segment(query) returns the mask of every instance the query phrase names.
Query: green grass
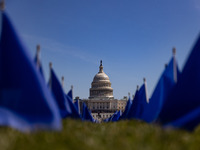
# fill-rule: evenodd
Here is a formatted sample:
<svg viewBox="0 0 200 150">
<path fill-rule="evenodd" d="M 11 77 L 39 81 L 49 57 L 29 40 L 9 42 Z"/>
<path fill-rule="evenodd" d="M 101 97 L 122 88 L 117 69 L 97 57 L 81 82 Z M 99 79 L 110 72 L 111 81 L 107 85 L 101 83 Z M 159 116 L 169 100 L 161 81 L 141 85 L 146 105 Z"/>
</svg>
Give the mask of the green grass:
<svg viewBox="0 0 200 150">
<path fill-rule="evenodd" d="M 160 150 L 181 150 L 185 149 L 198 150 L 200 149 L 200 127 L 196 128 L 194 132 L 188 132 L 183 130 L 167 129 L 162 129 L 161 127 L 154 125 L 150 125 L 142 122 L 134 121 L 121 121 L 114 123 L 108 123 L 96 124 L 88 122 L 83 122 L 76 120 L 67 119 L 63 123 L 63 130 L 59 132 L 47 131 L 38 132 L 34 133 L 22 133 L 13 129 L 2 127 L 0 129 L 0 150 L 25 150 L 23 149 L 32 150 L 71 150 L 75 149 L 80 150 L 82 149 L 87 150 L 113 150 L 111 149 L 120 150 Z"/>
</svg>

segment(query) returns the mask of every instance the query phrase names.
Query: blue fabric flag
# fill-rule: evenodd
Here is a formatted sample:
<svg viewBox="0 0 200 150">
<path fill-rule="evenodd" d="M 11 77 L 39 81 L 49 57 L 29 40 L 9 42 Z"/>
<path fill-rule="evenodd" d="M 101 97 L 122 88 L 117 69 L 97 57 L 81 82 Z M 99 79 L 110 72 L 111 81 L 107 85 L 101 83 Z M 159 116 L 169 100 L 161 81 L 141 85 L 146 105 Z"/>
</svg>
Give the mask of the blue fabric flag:
<svg viewBox="0 0 200 150">
<path fill-rule="evenodd" d="M 148 98 L 146 86 L 146 83 L 144 83 L 139 90 L 136 90 L 135 96 L 131 106 L 130 109 L 129 113 L 128 113 L 126 118 L 129 119 L 136 119 L 143 120 L 143 116 L 144 110 L 147 104 Z"/>
<path fill-rule="evenodd" d="M 95 121 L 87 107 L 85 103 L 83 102 L 82 108 L 83 106 L 82 111 L 82 120 L 84 121 L 88 121 L 95 122 Z"/>
<path fill-rule="evenodd" d="M 113 115 L 103 121 L 104 122 L 111 122 L 116 115 L 117 117 L 118 111 L 116 111 Z M 121 115 L 120 113 L 120 115 L 118 119 L 119 120 Z M 121 113 L 121 110 L 120 112 Z M 115 119 L 114 118 L 114 120 L 115 120 Z"/>
<path fill-rule="evenodd" d="M 80 109 L 79 100 L 76 100 L 74 104 L 79 114 L 80 114 Z"/>
<path fill-rule="evenodd" d="M 72 102 L 71 97 L 67 95 L 66 96 L 59 81 L 57 77 L 52 68 L 51 67 L 50 74 L 51 72 L 50 76 L 49 85 L 52 92 L 56 100 L 57 104 L 59 108 L 60 114 L 62 118 L 70 117 L 75 118 L 80 118 L 80 116 L 77 110 Z"/>
<path fill-rule="evenodd" d="M 144 120 L 144 113 L 146 106 L 147 108 L 148 102 L 148 96 L 147 92 L 146 81 L 141 87 L 138 92 L 138 96 L 135 98 L 137 98 L 136 100 L 137 104 L 137 108 L 136 111 L 137 109 L 135 116 L 136 114 L 136 119 Z"/>
<path fill-rule="evenodd" d="M 129 96 L 129 98 L 126 105 L 125 109 L 120 118 L 121 119 L 127 119 L 127 116 L 130 110 L 132 104 L 132 100 L 130 98 Z"/>
<path fill-rule="evenodd" d="M 120 109 L 119 111 L 118 111 L 115 113 L 114 114 L 111 118 L 111 120 L 109 121 L 115 122 L 119 120 L 121 116 L 122 113 Z"/>
<path fill-rule="evenodd" d="M 69 106 L 70 106 L 71 110 L 72 113 L 71 113 L 70 117 L 75 118 L 81 118 L 80 113 L 80 109 L 81 108 L 77 109 L 77 106 L 74 104 L 72 99 L 71 98 L 71 97 L 70 90 L 66 96 L 66 105 Z M 70 95 L 68 95 L 69 93 Z M 79 104 L 78 105 L 79 107 Z"/>
<path fill-rule="evenodd" d="M 72 101 L 73 103 L 73 99 L 72 90 L 71 88 L 70 90 L 67 94 L 68 98 L 69 96 Z"/>
<path fill-rule="evenodd" d="M 200 96 L 199 92 L 200 86 L 200 42 L 200 35 L 199 37 L 191 52 L 185 65 L 178 81 L 174 88 L 167 98 L 163 106 L 163 107 L 159 116 L 159 121 L 164 124 L 175 121 L 176 120 L 183 117 L 199 107 L 200 107 Z"/>
<path fill-rule="evenodd" d="M 137 89 L 135 93 L 134 100 L 133 98 L 132 104 L 130 108 L 130 110 L 128 114 L 127 115 L 127 119 L 134 119 L 132 118 L 136 119 L 139 119 L 139 114 L 138 116 L 139 112 L 138 114 L 139 110 L 139 103 L 141 103 L 137 100 L 139 100 L 138 97 L 139 90 Z"/>
<path fill-rule="evenodd" d="M 58 108 L 53 97 L 45 83 L 43 78 L 40 73 L 36 68 L 34 62 L 25 49 L 19 39 L 7 15 L 3 12 L 0 16 L 2 17 L 2 24 L 0 42 L 0 125 L 10 126 L 14 128 L 18 129 L 22 131 L 31 131 L 41 129 L 61 129 L 61 120 Z"/>
<path fill-rule="evenodd" d="M 167 97 L 175 85 L 177 80 L 178 80 L 180 73 L 177 63 L 175 59 L 175 56 L 173 56 L 169 63 L 162 74 L 150 99 L 148 105 L 146 105 L 143 116 L 144 121 L 148 122 L 152 122 L 156 120 L 164 104 Z"/>
<path fill-rule="evenodd" d="M 181 128 L 189 130 L 193 130 L 200 122 L 200 107 L 196 108 L 198 109 L 193 110 L 187 114 L 182 117 L 181 117 L 174 121 L 166 124 L 165 127 L 170 127 Z"/>
<path fill-rule="evenodd" d="M 102 121 L 105 122 L 109 122 L 111 118 L 110 116 L 109 118 L 108 118 Z"/>
</svg>

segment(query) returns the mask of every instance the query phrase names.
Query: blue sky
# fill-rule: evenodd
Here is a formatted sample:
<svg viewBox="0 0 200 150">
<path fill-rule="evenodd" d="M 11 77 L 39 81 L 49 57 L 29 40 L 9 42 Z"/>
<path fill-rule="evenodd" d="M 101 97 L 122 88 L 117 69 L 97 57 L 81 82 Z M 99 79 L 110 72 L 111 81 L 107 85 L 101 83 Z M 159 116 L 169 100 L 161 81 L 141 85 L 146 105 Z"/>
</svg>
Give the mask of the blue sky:
<svg viewBox="0 0 200 150">
<path fill-rule="evenodd" d="M 142 85 L 143 81 L 143 77 L 146 77 L 149 94 L 150 96 L 164 68 L 164 64 L 168 62 L 172 55 L 172 47 L 176 46 L 177 52 L 177 59 L 180 69 L 182 69 L 189 53 L 200 31 L 200 0 L 165 0 L 167 1 L 156 0 L 63 0 L 6 0 L 6 11 L 12 21 L 22 40 L 33 58 L 34 58 L 37 44 L 41 44 L 41 57 L 45 73 L 46 81 L 49 77 L 49 72 L 48 63 L 53 61 L 53 67 L 59 78 L 65 76 L 65 91 L 69 90 L 72 84 L 74 87 L 74 96 L 80 96 L 80 98 L 85 98 L 89 97 L 89 89 L 94 76 L 98 71 L 99 63 L 101 59 L 103 60 L 104 72 L 110 77 L 115 98 L 121 98 L 128 95 L 128 91 L 134 94 L 137 85 Z"/>
</svg>

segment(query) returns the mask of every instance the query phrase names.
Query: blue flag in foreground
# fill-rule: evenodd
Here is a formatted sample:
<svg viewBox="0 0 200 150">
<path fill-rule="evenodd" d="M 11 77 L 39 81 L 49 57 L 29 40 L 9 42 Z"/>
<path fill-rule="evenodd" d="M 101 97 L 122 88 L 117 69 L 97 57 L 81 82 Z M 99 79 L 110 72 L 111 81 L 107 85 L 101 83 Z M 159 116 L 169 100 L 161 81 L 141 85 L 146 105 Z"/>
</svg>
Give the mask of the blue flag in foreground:
<svg viewBox="0 0 200 150">
<path fill-rule="evenodd" d="M 5 13 L 1 13 L 2 21 L 1 35 L 0 44 L 0 125 L 4 125 L 13 127 L 22 131 L 44 129 L 61 129 L 61 119 L 58 110 L 57 106 L 54 99 L 48 89 L 45 83 L 43 78 L 39 72 L 36 68 L 34 63 L 32 59 L 22 45 L 9 19 Z"/>
<path fill-rule="evenodd" d="M 166 124 L 165 127 L 169 127 L 173 126 L 171 127 L 183 128 L 189 130 L 193 130 L 200 122 L 200 107 L 196 108 L 198 109 L 193 110 L 187 114 L 182 117 L 181 117 L 174 121 Z"/>
<path fill-rule="evenodd" d="M 166 100 L 159 116 L 160 121 L 164 124 L 175 121 L 176 120 L 188 115 L 191 112 L 199 107 L 200 107 L 200 96 L 199 92 L 200 86 L 200 42 L 200 35 L 190 54 L 178 81 L 171 93 Z"/>
<path fill-rule="evenodd" d="M 151 97 L 147 106 L 145 109 L 144 114 L 144 120 L 147 122 L 152 122 L 156 120 L 160 112 L 167 97 L 175 85 L 179 77 L 180 73 L 177 63 L 175 59 L 175 56 L 173 56 L 169 63 L 162 74 Z"/>
<path fill-rule="evenodd" d="M 60 83 L 55 74 L 52 68 L 51 67 L 50 74 L 51 72 L 49 83 L 50 88 L 56 100 L 57 104 L 59 108 L 60 114 L 62 118 L 70 117 L 75 118 L 80 118 L 80 117 L 77 110 L 72 102 L 72 100 L 70 96 L 66 95 L 65 94 Z"/>
<path fill-rule="evenodd" d="M 85 103 L 83 102 L 82 108 L 83 106 L 82 111 L 82 120 L 84 121 L 88 121 L 95 122 L 95 121 L 92 116 Z"/>
</svg>

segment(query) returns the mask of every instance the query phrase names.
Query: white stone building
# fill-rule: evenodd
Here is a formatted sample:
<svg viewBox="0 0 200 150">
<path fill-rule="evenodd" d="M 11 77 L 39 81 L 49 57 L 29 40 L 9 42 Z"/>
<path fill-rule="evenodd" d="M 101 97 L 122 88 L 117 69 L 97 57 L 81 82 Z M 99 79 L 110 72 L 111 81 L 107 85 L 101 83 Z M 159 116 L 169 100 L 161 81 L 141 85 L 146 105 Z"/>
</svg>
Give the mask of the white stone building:
<svg viewBox="0 0 200 150">
<path fill-rule="evenodd" d="M 109 77 L 104 73 L 103 68 L 102 61 L 101 61 L 99 69 L 99 72 L 94 76 L 93 81 L 91 84 L 90 93 L 90 95 L 88 99 L 84 99 L 80 100 L 80 108 L 82 108 L 82 102 L 84 102 L 91 111 L 92 113 L 93 118 L 98 120 L 100 121 L 109 117 L 118 110 L 124 111 L 126 106 L 127 101 L 127 97 L 123 97 L 125 98 L 121 99 L 122 100 L 114 99 L 113 92 L 113 88 L 111 88 L 111 83 Z M 80 98 L 75 98 L 78 99 Z"/>
</svg>

